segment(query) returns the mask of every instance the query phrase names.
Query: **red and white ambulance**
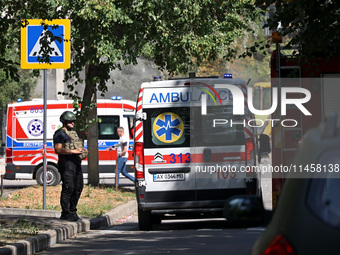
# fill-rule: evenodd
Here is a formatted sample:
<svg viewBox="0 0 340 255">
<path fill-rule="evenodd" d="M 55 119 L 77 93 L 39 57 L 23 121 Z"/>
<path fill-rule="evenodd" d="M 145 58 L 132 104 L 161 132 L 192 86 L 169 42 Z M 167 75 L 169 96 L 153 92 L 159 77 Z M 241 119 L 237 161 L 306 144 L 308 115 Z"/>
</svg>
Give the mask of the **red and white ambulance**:
<svg viewBox="0 0 340 255">
<path fill-rule="evenodd" d="M 4 176 L 5 179 L 36 179 L 39 184 L 43 183 L 43 110 L 43 99 L 34 99 L 33 101 L 19 102 L 8 104 L 7 112 L 6 139 L 6 172 Z M 117 127 L 122 126 L 130 136 L 130 140 L 129 158 L 127 164 L 128 170 L 133 168 L 132 147 L 132 132 L 133 118 L 135 114 L 135 102 L 127 100 L 122 100 L 121 97 L 112 97 L 112 99 L 99 99 L 97 102 L 97 111 L 98 117 L 102 119 L 99 125 L 99 135 L 98 139 L 99 153 L 100 178 L 114 178 L 116 159 L 116 152 L 106 150 L 118 142 Z M 50 185 L 57 185 L 60 181 L 60 175 L 57 169 L 58 156 L 54 153 L 53 140 L 53 133 L 63 125 L 59 119 L 61 114 L 67 110 L 73 111 L 72 100 L 47 100 L 47 184 Z M 84 177 L 87 178 L 87 159 L 82 161 L 83 167 Z M 85 148 L 88 143 L 85 141 Z"/>
<path fill-rule="evenodd" d="M 197 78 L 148 82 L 141 84 L 137 103 L 134 140 L 135 171 L 139 226 L 142 230 L 150 229 L 154 223 L 160 223 L 163 216 L 168 214 L 195 213 L 206 213 L 220 216 L 226 199 L 232 195 L 249 193 L 261 195 L 259 176 L 246 170 L 248 166 L 253 166 L 257 164 L 258 144 L 256 129 L 249 125 L 254 118 L 247 105 L 247 91 L 245 81 L 238 79 L 233 79 L 226 75 L 227 78 Z M 240 108 L 244 109 L 244 114 L 238 115 L 233 114 L 233 94 L 222 85 L 232 85 L 245 96 Z"/>
</svg>

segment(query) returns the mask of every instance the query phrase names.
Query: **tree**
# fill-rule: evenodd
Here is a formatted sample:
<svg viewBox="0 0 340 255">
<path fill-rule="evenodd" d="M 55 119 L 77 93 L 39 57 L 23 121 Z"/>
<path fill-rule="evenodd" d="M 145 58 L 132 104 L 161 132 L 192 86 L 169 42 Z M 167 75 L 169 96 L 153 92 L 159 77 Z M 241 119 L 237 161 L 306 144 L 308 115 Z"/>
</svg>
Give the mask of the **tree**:
<svg viewBox="0 0 340 255">
<path fill-rule="evenodd" d="M 0 28 L 2 35 L 0 38 L 0 69 L 7 79 L 11 79 L 18 82 L 20 77 L 19 76 L 20 70 L 20 66 L 19 57 L 14 58 L 9 58 L 7 52 L 14 49 L 13 53 L 19 54 L 18 48 L 20 40 L 20 35 L 21 19 L 27 19 L 31 18 L 38 17 L 42 19 L 46 19 L 50 17 L 48 11 L 51 10 L 51 5 L 46 1 L 32 0 L 34 1 L 21 1 L 1 0 L 0 3 L 1 16 L 0 19 Z M 37 76 L 38 76 L 38 72 L 32 72 Z"/>
<path fill-rule="evenodd" d="M 161 69 L 165 69 L 171 73 L 178 71 L 187 72 L 193 64 L 193 57 L 200 63 L 206 59 L 214 60 L 221 57 L 229 59 L 235 56 L 236 52 L 234 43 L 235 39 L 243 34 L 245 30 L 249 29 L 248 23 L 257 18 L 258 13 L 251 1 L 246 0 L 238 1 L 192 0 L 162 1 L 158 0 L 116 1 L 74 1 L 60 0 L 55 3 L 67 11 L 62 15 L 68 17 L 72 20 L 72 27 L 73 49 L 75 53 L 73 66 L 66 73 L 66 79 L 79 78 L 79 71 L 86 65 L 85 91 L 82 100 L 82 113 L 88 108 L 88 121 L 96 118 L 96 91 L 107 92 L 106 82 L 109 78 L 110 69 L 120 68 L 120 60 L 124 64 L 136 63 L 138 56 L 143 55 L 153 60 Z M 93 125 L 88 128 L 89 164 L 89 183 L 97 184 L 98 169 L 97 136 L 97 125 Z"/>
<path fill-rule="evenodd" d="M 2 127 L 3 121 L 3 116 L 5 115 L 7 106 L 8 103 L 16 101 L 17 99 L 28 100 L 30 99 L 35 87 L 37 83 L 37 78 L 33 74 L 32 70 L 24 70 L 20 69 L 18 65 L 19 57 L 17 53 L 17 44 L 14 43 L 9 46 L 4 53 L 3 58 L 7 63 L 11 63 L 9 68 L 0 68 L 0 123 L 0 127 Z M 0 129 L 1 134 L 0 137 L 2 137 L 2 130 Z"/>
<path fill-rule="evenodd" d="M 338 29 L 340 17 L 340 1 L 318 0 L 264 0 L 256 0 L 256 5 L 265 10 L 271 5 L 275 5 L 276 10 L 272 17 L 268 19 L 268 23 L 267 25 L 270 29 L 275 30 L 279 27 L 279 31 L 283 36 L 287 36 L 288 40 L 286 48 L 290 48 L 293 46 L 298 46 L 298 51 L 293 52 L 309 59 L 321 56 L 326 57 L 338 57 L 340 54 L 340 30 Z"/>
<path fill-rule="evenodd" d="M 65 74 L 65 79 L 69 84 L 70 94 L 81 106 L 81 115 L 86 117 L 87 134 L 89 153 L 89 183 L 96 186 L 99 182 L 97 129 L 96 120 L 96 91 L 107 92 L 106 82 L 110 79 L 110 71 L 121 67 L 121 65 L 137 63 L 137 58 L 141 55 L 153 60 L 161 69 L 165 69 L 172 74 L 177 71 L 185 73 L 192 68 L 194 58 L 198 66 L 204 60 L 215 60 L 219 58 L 232 59 L 236 54 L 236 48 L 235 39 L 242 36 L 246 30 L 253 31 L 249 26 L 250 21 L 257 20 L 260 11 L 254 5 L 254 0 L 223 1 L 219 0 L 176 0 L 172 1 L 158 0 L 91 0 L 48 0 L 43 2 L 33 0 L 22 3 L 23 11 L 11 12 L 20 14 L 15 18 L 47 18 L 51 19 L 64 18 L 71 18 L 71 43 L 73 59 L 71 67 Z M 75 91 L 75 86 L 82 84 L 79 73 L 85 69 L 85 89 L 82 97 Z M 17 9 L 18 5 L 12 6 L 9 0 L 7 5 Z M 45 13 L 41 12 L 43 7 Z"/>
<path fill-rule="evenodd" d="M 263 45 L 263 49 L 259 52 L 254 52 L 251 57 L 247 57 L 247 54 L 243 58 L 243 53 L 250 49 L 255 42 L 261 43 L 266 42 L 265 32 L 262 28 L 261 24 L 253 22 L 252 26 L 255 32 L 247 34 L 241 38 L 237 38 L 238 52 L 241 55 L 230 62 L 224 59 L 219 59 L 215 61 L 204 61 L 197 70 L 197 76 L 208 76 L 215 75 L 221 77 L 226 73 L 230 73 L 235 77 L 243 79 L 246 81 L 250 80 L 248 86 L 252 86 L 258 82 L 270 81 L 270 69 L 269 65 L 272 49 L 268 48 L 267 50 Z"/>
<path fill-rule="evenodd" d="M 5 71 L 0 69 L 0 91 L 1 89 L 0 98 L 0 112 L 3 113 L 6 109 L 8 103 L 15 101 L 18 99 L 29 100 L 37 82 L 37 78 L 36 78 L 31 71 L 24 70 L 18 69 L 17 78 L 18 76 L 19 80 L 15 80 L 7 76 Z M 6 59 L 9 59 L 15 63 L 18 61 L 18 55 L 13 53 L 15 53 L 17 49 L 13 47 L 12 49 L 8 49 L 6 53 Z M 15 68 L 19 68 L 16 65 Z"/>
</svg>

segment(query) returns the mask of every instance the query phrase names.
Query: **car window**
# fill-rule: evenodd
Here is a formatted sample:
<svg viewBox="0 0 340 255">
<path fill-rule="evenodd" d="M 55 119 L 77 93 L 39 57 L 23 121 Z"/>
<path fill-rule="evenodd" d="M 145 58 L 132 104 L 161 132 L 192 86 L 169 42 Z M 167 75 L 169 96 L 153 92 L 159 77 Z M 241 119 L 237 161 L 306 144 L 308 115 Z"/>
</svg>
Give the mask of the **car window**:
<svg viewBox="0 0 340 255">
<path fill-rule="evenodd" d="M 333 149 L 322 154 L 317 163 L 323 166 L 327 166 L 327 172 L 323 178 L 316 179 L 312 179 L 311 182 L 308 193 L 307 203 L 309 208 L 320 218 L 325 222 L 330 225 L 335 227 L 340 228 L 340 173 L 339 169 L 340 159 L 339 157 L 340 153 L 340 149 Z"/>
<path fill-rule="evenodd" d="M 98 139 L 111 139 L 118 140 L 119 138 L 118 134 L 117 133 L 117 129 L 119 126 L 120 125 L 119 116 L 98 116 L 101 120 L 101 121 L 98 125 L 99 132 Z"/>
</svg>

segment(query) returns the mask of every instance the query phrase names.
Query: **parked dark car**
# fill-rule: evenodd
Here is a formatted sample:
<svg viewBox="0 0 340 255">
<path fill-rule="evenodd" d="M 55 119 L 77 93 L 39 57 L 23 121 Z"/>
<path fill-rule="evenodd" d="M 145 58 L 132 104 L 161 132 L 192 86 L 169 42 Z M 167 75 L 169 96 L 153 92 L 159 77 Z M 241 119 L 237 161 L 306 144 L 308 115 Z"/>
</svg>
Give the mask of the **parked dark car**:
<svg viewBox="0 0 340 255">
<path fill-rule="evenodd" d="M 264 255 L 291 254 L 298 255 L 340 254 L 340 172 L 339 168 L 340 162 L 340 129 L 336 127 L 336 115 L 331 115 L 325 123 L 307 133 L 302 142 L 293 164 L 309 171 L 305 170 L 300 173 L 290 174 L 286 180 L 270 223 L 262 236 L 258 239 L 253 248 L 253 255 Z M 234 197 L 227 201 L 225 209 L 226 215 L 232 221 L 247 223 L 253 222 L 264 222 L 264 210 L 260 200 L 253 197 Z"/>
</svg>

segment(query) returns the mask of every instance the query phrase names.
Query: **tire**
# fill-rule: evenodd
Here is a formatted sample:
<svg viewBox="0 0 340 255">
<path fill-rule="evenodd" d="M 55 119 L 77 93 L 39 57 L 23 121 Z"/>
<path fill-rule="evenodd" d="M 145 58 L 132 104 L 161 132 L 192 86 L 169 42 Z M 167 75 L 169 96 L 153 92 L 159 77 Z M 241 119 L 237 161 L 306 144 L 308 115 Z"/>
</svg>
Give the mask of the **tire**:
<svg viewBox="0 0 340 255">
<path fill-rule="evenodd" d="M 157 214 L 153 214 L 155 215 L 151 215 L 151 218 L 152 224 L 156 225 L 160 225 L 163 217 L 163 215 Z"/>
<path fill-rule="evenodd" d="M 61 178 L 60 174 L 55 166 L 51 165 L 47 165 L 46 174 L 47 178 L 46 183 L 46 185 L 51 186 L 55 186 L 59 184 L 61 180 Z M 36 175 L 36 180 L 38 184 L 43 185 L 43 166 L 42 166 L 37 170 Z"/>
<path fill-rule="evenodd" d="M 139 208 L 138 209 L 138 221 L 139 229 L 143 231 L 147 231 L 152 229 L 152 218 L 151 211 L 144 211 Z"/>
</svg>

